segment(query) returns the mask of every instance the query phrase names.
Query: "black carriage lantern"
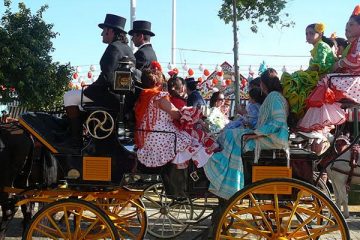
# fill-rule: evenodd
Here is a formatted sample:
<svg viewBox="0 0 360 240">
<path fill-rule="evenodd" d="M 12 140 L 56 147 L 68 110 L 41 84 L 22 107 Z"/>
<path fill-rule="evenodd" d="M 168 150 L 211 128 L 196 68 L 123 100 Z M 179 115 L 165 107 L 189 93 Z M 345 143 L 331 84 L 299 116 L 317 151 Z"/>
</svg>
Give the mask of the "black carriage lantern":
<svg viewBox="0 0 360 240">
<path fill-rule="evenodd" d="M 118 68 L 115 72 L 114 77 L 114 83 L 113 90 L 119 92 L 123 92 L 134 91 L 134 81 L 137 81 L 139 78 L 139 74 L 138 70 L 135 69 L 135 67 L 134 63 L 126 59 L 121 61 L 120 60 Z"/>
</svg>

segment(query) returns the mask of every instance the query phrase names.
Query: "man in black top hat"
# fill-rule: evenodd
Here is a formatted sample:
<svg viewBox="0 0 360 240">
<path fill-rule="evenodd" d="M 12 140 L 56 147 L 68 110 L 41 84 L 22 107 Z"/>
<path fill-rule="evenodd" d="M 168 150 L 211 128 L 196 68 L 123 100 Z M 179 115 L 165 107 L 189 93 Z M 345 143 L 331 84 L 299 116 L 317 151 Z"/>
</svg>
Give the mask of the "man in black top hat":
<svg viewBox="0 0 360 240">
<path fill-rule="evenodd" d="M 135 51 L 136 64 L 136 68 L 140 70 L 144 68 L 149 67 L 152 61 L 157 61 L 157 58 L 155 53 L 150 42 L 150 38 L 156 35 L 151 31 L 151 23 L 147 21 L 139 20 L 133 22 L 133 29 L 129 31 L 128 35 L 132 36 L 132 40 L 134 44 L 138 49 L 136 53 Z"/>
<path fill-rule="evenodd" d="M 97 80 L 86 88 L 84 91 L 83 102 L 96 102 L 98 105 L 115 109 L 119 104 L 118 96 L 111 91 L 113 84 L 114 72 L 118 67 L 120 60 L 125 58 L 131 61 L 135 64 L 136 60 L 130 47 L 127 45 L 128 41 L 124 27 L 127 20 L 123 17 L 111 14 L 107 14 L 104 22 L 98 25 L 102 30 L 101 37 L 102 35 L 102 42 L 108 45 L 100 61 L 101 72 Z M 81 146 L 81 136 L 82 126 L 80 118 L 79 107 L 81 103 L 81 90 L 72 90 L 65 93 L 64 100 L 65 110 L 70 121 L 71 139 L 71 147 Z"/>
<path fill-rule="evenodd" d="M 187 106 L 199 107 L 200 106 L 206 105 L 206 104 L 203 98 L 197 88 L 197 86 L 198 82 L 193 78 L 187 78 L 186 81 L 186 86 L 188 95 L 187 102 Z"/>
</svg>

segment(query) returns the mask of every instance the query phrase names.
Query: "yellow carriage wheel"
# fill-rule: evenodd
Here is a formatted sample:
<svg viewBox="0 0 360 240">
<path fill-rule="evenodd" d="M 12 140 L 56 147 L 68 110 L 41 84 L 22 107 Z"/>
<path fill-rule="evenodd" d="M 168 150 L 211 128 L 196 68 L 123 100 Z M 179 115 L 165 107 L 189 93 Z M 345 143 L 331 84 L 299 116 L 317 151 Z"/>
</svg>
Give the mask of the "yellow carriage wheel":
<svg viewBox="0 0 360 240">
<path fill-rule="evenodd" d="M 85 239 L 93 240 L 98 239 L 109 239 L 114 240 L 119 238 L 116 228 L 110 219 L 103 210 L 91 203 L 83 200 L 75 199 L 65 199 L 50 203 L 40 210 L 36 214 L 27 228 L 25 232 L 24 239 L 28 240 L 33 239 L 68 239 L 70 240 Z"/>
<path fill-rule="evenodd" d="M 287 179 L 268 179 L 260 181 L 250 185 L 238 192 L 228 201 L 227 205 L 221 213 L 214 228 L 214 235 L 213 239 L 274 239 L 278 240 L 295 239 L 341 239 L 345 240 L 350 239 L 349 231 L 346 223 L 341 213 L 332 201 L 323 193 L 315 187 L 307 183 L 294 179 Z"/>
<path fill-rule="evenodd" d="M 110 198 L 98 198 L 94 203 L 98 206 L 108 215 L 115 226 L 121 239 L 134 239 L 139 240 L 143 239 L 146 233 L 147 227 L 147 217 L 144 204 L 142 203 L 141 199 L 133 199 L 131 198 L 126 200 L 122 199 Z"/>
</svg>

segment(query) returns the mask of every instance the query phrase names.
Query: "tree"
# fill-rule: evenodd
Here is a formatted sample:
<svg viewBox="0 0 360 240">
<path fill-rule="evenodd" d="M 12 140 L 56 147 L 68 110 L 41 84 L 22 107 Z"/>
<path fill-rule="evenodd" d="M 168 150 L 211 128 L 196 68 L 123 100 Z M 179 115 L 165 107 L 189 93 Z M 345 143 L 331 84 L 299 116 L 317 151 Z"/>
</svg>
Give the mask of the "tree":
<svg viewBox="0 0 360 240">
<path fill-rule="evenodd" d="M 278 24 L 282 27 L 289 27 L 294 25 L 294 21 L 286 21 L 285 19 L 289 16 L 287 12 L 281 15 L 282 10 L 284 9 L 287 2 L 286 0 L 237 0 L 236 3 L 237 20 L 240 21 L 245 20 L 249 20 L 251 24 L 250 28 L 255 34 L 258 30 L 257 23 L 262 22 L 266 22 L 271 28 Z M 233 21 L 233 10 L 232 6 L 233 4 L 233 0 L 224 0 L 218 14 L 219 18 L 224 20 L 226 24 Z"/>
<path fill-rule="evenodd" d="M 30 10 L 24 3 L 18 3 L 18 12 L 11 12 L 11 0 L 4 0 L 5 12 L 1 19 L 0 28 L 0 101 L 5 102 L 11 101 L 15 99 L 19 101 L 21 105 L 34 109 L 47 108 L 61 103 L 64 92 L 67 90 L 69 82 L 71 78 L 71 68 L 70 64 L 61 65 L 57 62 L 53 62 L 50 53 L 54 51 L 52 40 L 59 34 L 52 31 L 53 25 L 45 23 L 42 17 L 48 6 L 44 4 L 33 16 Z"/>
</svg>

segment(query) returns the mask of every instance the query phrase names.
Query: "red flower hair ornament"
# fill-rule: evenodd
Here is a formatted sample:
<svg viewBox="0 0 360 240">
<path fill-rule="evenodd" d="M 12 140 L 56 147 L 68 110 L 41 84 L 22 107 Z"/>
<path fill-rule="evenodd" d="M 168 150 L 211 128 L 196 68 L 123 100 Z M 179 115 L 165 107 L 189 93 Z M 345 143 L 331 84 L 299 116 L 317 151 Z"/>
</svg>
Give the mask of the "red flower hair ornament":
<svg viewBox="0 0 360 240">
<path fill-rule="evenodd" d="M 155 61 L 152 61 L 150 67 L 151 69 L 160 71 L 161 72 L 162 72 L 162 68 L 159 62 Z"/>
<path fill-rule="evenodd" d="M 352 15 L 356 16 L 360 14 L 360 5 L 357 5 L 354 9 Z"/>
</svg>

